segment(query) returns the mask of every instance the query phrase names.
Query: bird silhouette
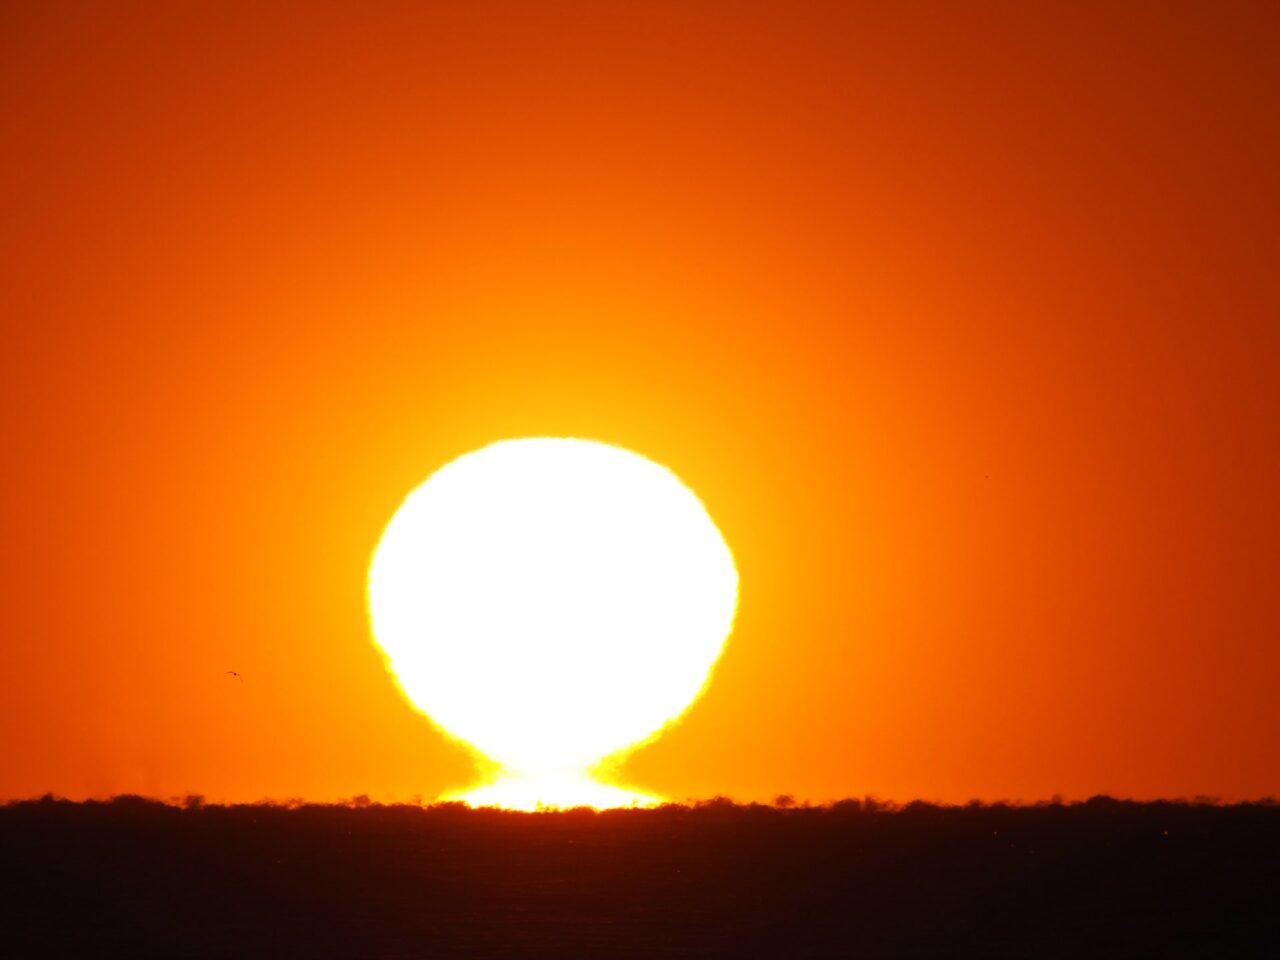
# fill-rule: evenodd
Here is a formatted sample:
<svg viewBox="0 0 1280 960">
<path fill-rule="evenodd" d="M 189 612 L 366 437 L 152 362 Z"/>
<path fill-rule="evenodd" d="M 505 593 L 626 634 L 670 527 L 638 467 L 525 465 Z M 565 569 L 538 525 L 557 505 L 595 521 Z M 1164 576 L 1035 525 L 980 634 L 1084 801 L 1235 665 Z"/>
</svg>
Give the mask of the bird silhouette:
<svg viewBox="0 0 1280 960">
<path fill-rule="evenodd" d="M 243 682 L 243 675 L 236 671 L 225 671 L 226 674 L 234 677 L 241 682 Z"/>
</svg>

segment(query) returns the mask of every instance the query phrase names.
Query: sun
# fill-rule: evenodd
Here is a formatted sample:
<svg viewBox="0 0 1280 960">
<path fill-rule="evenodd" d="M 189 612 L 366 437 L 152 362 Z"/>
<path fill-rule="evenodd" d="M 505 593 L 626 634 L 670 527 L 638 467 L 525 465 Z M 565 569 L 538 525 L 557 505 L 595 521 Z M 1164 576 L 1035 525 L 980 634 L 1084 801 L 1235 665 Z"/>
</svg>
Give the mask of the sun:
<svg viewBox="0 0 1280 960">
<path fill-rule="evenodd" d="M 737 605 L 738 575 L 728 546 L 699 498 L 669 470 L 635 453 L 605 443 L 571 438 L 529 438 L 497 442 L 449 462 L 412 491 L 390 521 L 373 555 L 367 584 L 372 633 L 405 696 L 445 731 L 493 761 L 499 770 L 493 781 L 459 798 L 474 804 L 522 808 L 646 804 L 658 798 L 596 780 L 603 766 L 659 733 L 698 698 L 731 630 Z"/>
</svg>

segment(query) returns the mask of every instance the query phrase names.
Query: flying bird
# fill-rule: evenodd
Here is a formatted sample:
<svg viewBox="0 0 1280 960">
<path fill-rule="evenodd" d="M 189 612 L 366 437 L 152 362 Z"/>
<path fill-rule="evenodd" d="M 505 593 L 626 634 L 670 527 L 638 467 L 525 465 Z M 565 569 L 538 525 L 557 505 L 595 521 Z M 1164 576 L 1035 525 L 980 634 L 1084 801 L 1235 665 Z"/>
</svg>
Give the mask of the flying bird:
<svg viewBox="0 0 1280 960">
<path fill-rule="evenodd" d="M 236 671 L 225 671 L 226 674 L 234 677 L 241 682 L 243 682 L 243 675 Z"/>
</svg>

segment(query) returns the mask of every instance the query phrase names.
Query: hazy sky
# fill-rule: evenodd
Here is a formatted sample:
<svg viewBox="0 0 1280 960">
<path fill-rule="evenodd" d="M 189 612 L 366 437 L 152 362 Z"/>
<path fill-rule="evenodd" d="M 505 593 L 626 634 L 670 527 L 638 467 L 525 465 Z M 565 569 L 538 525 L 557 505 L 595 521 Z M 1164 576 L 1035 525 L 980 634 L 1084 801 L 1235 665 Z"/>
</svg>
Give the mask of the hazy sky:
<svg viewBox="0 0 1280 960">
<path fill-rule="evenodd" d="M 4 696 L 0 696 L 0 795 L 200 792 L 216 798 L 431 795 L 469 780 L 469 760 L 401 699 L 366 636 L 363 577 L 380 530 L 408 490 L 454 456 L 504 436 L 577 435 L 620 444 L 668 465 L 701 495 L 735 552 L 742 580 L 739 624 L 709 692 L 680 728 L 630 761 L 634 781 L 674 796 L 1008 798 L 1091 795 L 1252 797 L 1280 791 L 1280 273 L 1280 8 L 1271 3 L 597 3 L 6 4 L 0 15 L 0 262 Z"/>
</svg>

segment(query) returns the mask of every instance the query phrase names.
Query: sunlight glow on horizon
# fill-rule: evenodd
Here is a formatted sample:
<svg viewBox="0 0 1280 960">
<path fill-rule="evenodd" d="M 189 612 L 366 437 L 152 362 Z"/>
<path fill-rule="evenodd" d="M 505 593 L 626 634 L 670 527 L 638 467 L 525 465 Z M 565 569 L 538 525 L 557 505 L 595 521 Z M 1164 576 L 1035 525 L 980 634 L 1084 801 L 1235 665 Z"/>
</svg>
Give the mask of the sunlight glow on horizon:
<svg viewBox="0 0 1280 960">
<path fill-rule="evenodd" d="M 739 582 L 731 553 L 702 503 L 672 472 L 634 453 L 598 442 L 561 437 L 500 441 L 448 463 L 408 496 L 386 528 L 369 567 L 368 602 L 374 638 L 406 698 L 448 733 L 500 765 L 495 781 L 449 799 L 514 808 L 644 806 L 662 799 L 595 780 L 605 760 L 616 759 L 652 738 L 696 702 L 732 628 Z"/>
</svg>

